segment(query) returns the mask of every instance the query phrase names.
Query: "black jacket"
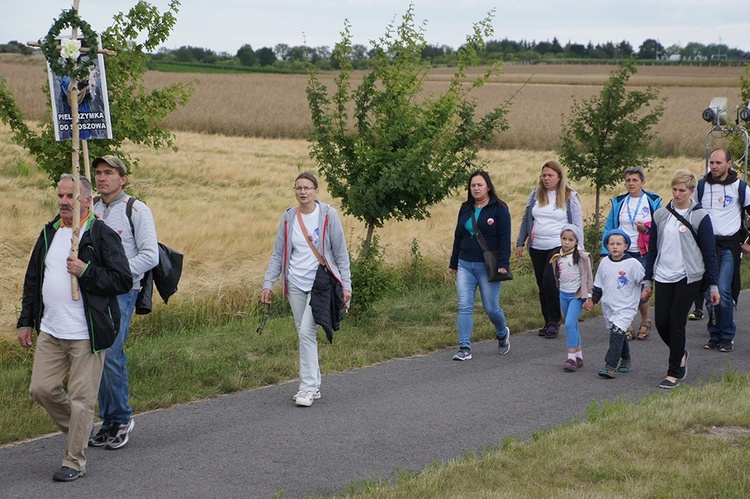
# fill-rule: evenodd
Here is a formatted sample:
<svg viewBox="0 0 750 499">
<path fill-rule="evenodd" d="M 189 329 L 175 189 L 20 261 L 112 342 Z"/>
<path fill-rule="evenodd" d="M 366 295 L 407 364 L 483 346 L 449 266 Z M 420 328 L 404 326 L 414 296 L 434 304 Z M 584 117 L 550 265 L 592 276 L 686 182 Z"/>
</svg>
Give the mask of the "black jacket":
<svg viewBox="0 0 750 499">
<path fill-rule="evenodd" d="M 489 203 L 481 210 L 477 219 L 477 226 L 484 236 L 488 247 L 490 251 L 499 251 L 499 267 L 510 270 L 511 238 L 511 219 L 509 210 L 506 204 L 495 199 L 490 199 Z M 467 223 L 474 214 L 474 204 L 463 203 L 460 209 L 454 235 L 454 242 L 449 265 L 450 269 L 457 270 L 459 259 L 471 262 L 484 262 L 482 250 L 475 237 L 466 228 Z"/>
<path fill-rule="evenodd" d="M 126 255 L 118 235 L 103 222 L 91 215 L 82 229 L 84 233 L 79 244 L 79 259 L 89 264 L 78 279 L 93 353 L 105 349 L 112 345 L 119 331 L 120 313 L 117 295 L 125 293 L 132 288 L 132 277 Z M 51 243 L 61 225 L 59 214 L 55 219 L 47 224 L 43 229 L 32 252 L 25 276 L 21 312 L 17 327 L 31 327 L 38 332 L 43 314 L 42 289 L 46 256 Z"/>
</svg>

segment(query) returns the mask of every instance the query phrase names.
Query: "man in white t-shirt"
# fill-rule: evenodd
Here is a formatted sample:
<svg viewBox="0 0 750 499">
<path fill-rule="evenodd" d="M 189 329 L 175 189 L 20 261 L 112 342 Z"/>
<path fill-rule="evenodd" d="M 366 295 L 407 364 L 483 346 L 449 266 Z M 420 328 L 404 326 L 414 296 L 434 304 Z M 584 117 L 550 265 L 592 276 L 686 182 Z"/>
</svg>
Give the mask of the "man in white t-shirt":
<svg viewBox="0 0 750 499">
<path fill-rule="evenodd" d="M 750 190 L 745 182 L 739 179 L 737 172 L 732 169 L 732 159 L 729 150 L 718 148 L 709 155 L 709 172 L 700 180 L 694 197 L 710 215 L 717 246 L 717 255 L 719 259 L 719 290 L 721 297 L 720 305 L 714 307 L 707 302 L 709 319 L 707 327 L 710 338 L 703 348 L 725 352 L 733 351 L 736 329 L 733 314 L 740 287 L 739 267 L 741 248 L 747 236 L 747 231 L 744 224 L 745 212 L 750 213 Z"/>
<path fill-rule="evenodd" d="M 38 336 L 29 391 L 33 399 L 45 408 L 50 416 L 67 437 L 67 449 L 60 469 L 53 474 L 53 480 L 64 482 L 74 481 L 85 474 L 86 457 L 85 452 L 93 423 L 94 410 L 106 349 L 113 344 L 118 332 L 120 314 L 117 296 L 132 287 L 132 277 L 119 236 L 90 212 L 92 186 L 88 179 L 80 176 L 80 195 L 81 219 L 73 221 L 74 179 L 71 174 L 62 175 L 58 188 L 59 215 L 44 227 L 32 252 L 25 276 L 21 312 L 17 325 L 19 342 L 24 349 L 33 347 L 32 329 L 37 330 Z M 79 226 L 79 248 L 77 257 L 71 254 L 71 241 Z M 72 276 L 76 277 L 79 295 L 75 297 L 71 287 Z"/>
</svg>

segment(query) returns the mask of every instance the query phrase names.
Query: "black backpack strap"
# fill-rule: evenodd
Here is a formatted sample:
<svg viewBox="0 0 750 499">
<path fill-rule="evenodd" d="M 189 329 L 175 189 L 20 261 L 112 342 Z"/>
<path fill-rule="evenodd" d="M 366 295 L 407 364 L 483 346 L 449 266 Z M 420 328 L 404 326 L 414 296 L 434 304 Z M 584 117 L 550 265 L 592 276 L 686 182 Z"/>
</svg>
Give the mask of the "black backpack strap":
<svg viewBox="0 0 750 499">
<path fill-rule="evenodd" d="M 134 226 L 132 219 L 132 212 L 134 203 L 137 199 L 131 196 L 127 202 L 126 209 L 126 215 L 128 218 L 133 236 L 135 237 L 135 233 Z"/>
</svg>

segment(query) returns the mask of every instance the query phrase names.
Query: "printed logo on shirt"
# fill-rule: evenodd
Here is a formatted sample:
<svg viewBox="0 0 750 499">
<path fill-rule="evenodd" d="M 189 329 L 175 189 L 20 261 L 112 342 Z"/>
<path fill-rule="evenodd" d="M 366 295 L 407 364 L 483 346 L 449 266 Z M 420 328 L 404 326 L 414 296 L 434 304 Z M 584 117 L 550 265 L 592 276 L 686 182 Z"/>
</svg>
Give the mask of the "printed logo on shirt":
<svg viewBox="0 0 750 499">
<path fill-rule="evenodd" d="M 312 236 L 313 240 L 314 245 L 318 245 L 320 241 L 320 235 L 319 228 L 316 228 L 313 232 Z"/>
<path fill-rule="evenodd" d="M 621 289 L 627 286 L 629 283 L 625 270 L 621 270 L 618 272 L 619 276 L 617 280 L 617 289 Z"/>
<path fill-rule="evenodd" d="M 494 225 L 495 221 L 493 218 L 488 218 L 487 223 L 490 226 Z"/>
<path fill-rule="evenodd" d="M 733 202 L 734 201 L 734 197 L 730 195 L 723 195 L 725 196 L 720 196 L 718 200 L 722 205 L 724 207 L 730 206 Z"/>
<path fill-rule="evenodd" d="M 648 206 L 644 206 L 641 210 L 641 215 L 642 217 L 646 217 L 649 215 L 650 211 Z"/>
</svg>

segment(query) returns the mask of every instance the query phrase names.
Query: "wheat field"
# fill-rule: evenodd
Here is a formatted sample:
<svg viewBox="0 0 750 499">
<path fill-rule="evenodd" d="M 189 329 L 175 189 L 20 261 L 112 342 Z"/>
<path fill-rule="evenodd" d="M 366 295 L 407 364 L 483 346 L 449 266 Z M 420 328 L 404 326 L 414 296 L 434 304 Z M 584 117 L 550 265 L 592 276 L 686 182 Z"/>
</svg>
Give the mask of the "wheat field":
<svg viewBox="0 0 750 499">
<path fill-rule="evenodd" d="M 166 124 L 171 130 L 253 137 L 304 139 L 310 122 L 305 90 L 308 75 L 242 74 L 203 74 L 167 73 L 151 71 L 145 75 L 146 88 L 175 83 L 196 82 L 196 91 L 186 107 L 179 109 L 167 118 Z M 559 146 L 560 126 L 575 100 L 586 99 L 596 95 L 614 67 L 610 65 L 506 65 L 501 75 L 475 91 L 481 114 L 514 96 L 508 115 L 510 129 L 496 138 L 491 147 L 505 149 L 553 150 Z M 654 149 L 661 155 L 701 155 L 705 147 L 706 125 L 700 114 L 715 96 L 727 97 L 731 108 L 739 104 L 739 77 L 746 72 L 740 67 L 662 66 L 641 66 L 631 80 L 631 88 L 657 86 L 666 100 L 666 111 L 656 130 Z M 39 90 L 47 79 L 41 59 L 0 56 L 0 75 L 5 77 L 27 119 L 42 120 L 45 115 L 45 98 Z M 452 75 L 450 67 L 431 70 L 425 81 L 425 94 L 441 92 Z M 320 74 L 321 81 L 331 84 L 336 73 Z M 351 80 L 355 86 L 361 81 L 362 73 L 358 71 Z M 468 73 L 475 76 L 483 68 L 476 68 Z"/>
<path fill-rule="evenodd" d="M 185 254 L 185 267 L 179 291 L 169 303 L 198 298 L 220 301 L 241 294 L 258 295 L 281 215 L 286 208 L 294 204 L 293 181 L 300 169 L 314 169 L 305 141 L 289 139 L 262 139 L 179 132 L 176 137 L 180 152 L 156 151 L 131 146 L 128 152 L 141 158 L 141 167 L 131 175 L 129 191 L 147 202 L 154 212 L 159 240 Z M 28 256 L 43 224 L 55 216 L 57 211 L 55 191 L 44 174 L 33 168 L 25 175 L 19 173 L 19 164 L 31 165 L 32 161 L 25 151 L 10 142 L 8 129 L 0 126 L 0 222 L 7 230 L 0 241 L 0 260 L 5 270 L 1 279 L 0 336 L 13 337 Z M 417 239 L 424 257 L 448 263 L 456 214 L 467 193 L 463 191 L 433 207 L 430 218 L 423 221 L 388 222 L 378 233 L 386 250 L 386 259 L 392 263 L 409 257 L 412 240 Z M 537 181 L 541 165 L 555 155 L 551 151 L 485 150 L 481 154 L 501 196 L 511 207 L 513 231 L 517 235 L 526 198 Z M 667 196 L 669 175 L 676 168 L 688 168 L 699 174 L 703 168 L 703 159 L 682 157 L 657 161 L 646 185 Z M 342 217 L 349 247 L 356 248 L 366 233 L 363 224 L 351 217 Z M 594 190 L 589 186 L 574 183 L 582 198 L 585 217 L 594 212 Z M 327 193 L 325 182 L 321 181 L 320 200 L 338 205 Z M 624 189 L 618 189 L 604 195 L 604 199 Z"/>
<path fill-rule="evenodd" d="M 200 298 L 220 302 L 239 295 L 258 295 L 281 213 L 295 202 L 291 186 L 300 169 L 315 170 L 304 137 L 309 119 L 304 93 L 306 75 L 252 75 L 200 75 L 200 83 L 188 106 L 169 117 L 168 126 L 176 132 L 179 153 L 129 146 L 127 152 L 141 159 L 141 167 L 131 175 L 129 191 L 148 203 L 154 212 L 160 241 L 185 253 L 185 269 L 176 301 Z M 596 94 L 613 67 L 591 66 L 507 66 L 503 78 L 479 89 L 480 106 L 489 107 L 515 93 L 528 79 L 513 104 L 508 117 L 511 129 L 498 137 L 495 146 L 480 153 L 501 195 L 511 208 L 514 235 L 518 232 L 524 204 L 544 162 L 554 157 L 562 115 L 569 110 L 573 97 L 580 99 Z M 0 125 L 0 221 L 6 229 L 0 241 L 0 261 L 5 271 L 0 279 L 0 337 L 14 336 L 23 278 L 30 251 L 43 224 L 57 213 L 55 192 L 42 172 L 35 169 L 32 158 L 10 140 L 9 129 Z M 658 130 L 662 149 L 682 155 L 656 160 L 646 187 L 669 196 L 668 179 L 675 168 L 688 168 L 698 174 L 703 171 L 706 127 L 699 115 L 714 95 L 736 100 L 742 68 L 642 67 L 632 81 L 634 85 L 660 85 L 668 108 Z M 378 233 L 386 249 L 386 259 L 392 262 L 409 257 L 412 240 L 417 239 L 423 256 L 448 263 L 456 214 L 466 192 L 461 192 L 433 207 L 431 217 L 423 221 L 388 222 Z M 39 91 L 45 80 L 43 64 L 23 59 L 2 57 L 0 71 L 29 120 L 43 120 L 45 98 Z M 342 217 L 350 248 L 356 249 L 365 233 L 363 224 L 350 217 Z M 192 75 L 148 72 L 145 79 L 150 86 L 194 79 Z M 586 218 L 594 212 L 595 191 L 584 183 L 574 183 L 582 198 Z M 437 92 L 450 76 L 450 70 L 434 70 L 426 83 L 426 91 Z M 320 199 L 337 205 L 329 196 L 322 180 Z M 603 205 L 610 196 L 625 189 L 616 189 L 601 196 Z"/>
</svg>

